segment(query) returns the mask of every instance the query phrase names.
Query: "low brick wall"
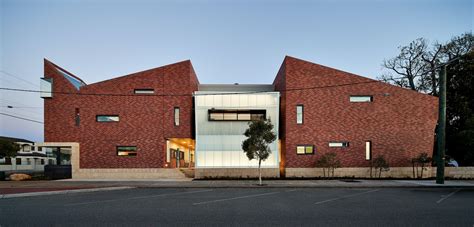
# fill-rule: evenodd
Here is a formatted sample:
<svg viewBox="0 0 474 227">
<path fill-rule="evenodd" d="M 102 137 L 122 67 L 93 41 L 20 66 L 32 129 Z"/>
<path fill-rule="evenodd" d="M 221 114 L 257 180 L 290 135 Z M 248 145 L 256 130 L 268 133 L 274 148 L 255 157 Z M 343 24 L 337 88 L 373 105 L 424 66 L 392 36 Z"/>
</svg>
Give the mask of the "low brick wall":
<svg viewBox="0 0 474 227">
<path fill-rule="evenodd" d="M 258 168 L 195 168 L 195 179 L 216 178 L 254 178 L 258 177 Z M 262 168 L 262 177 L 269 178 L 280 178 L 280 172 L 278 168 Z"/>
<path fill-rule="evenodd" d="M 324 176 L 322 168 L 286 168 L 286 178 L 318 178 Z M 362 167 L 355 167 L 353 168 L 339 168 L 334 171 L 334 177 L 338 177 L 343 178 L 343 177 L 352 178 L 370 178 L 370 168 Z M 474 179 L 474 167 L 445 167 L 445 177 L 449 178 L 458 179 Z M 381 178 L 413 178 L 413 167 L 391 167 L 389 171 L 382 172 Z M 436 167 L 427 167 L 423 172 L 423 178 L 429 178 L 436 177 Z M 421 176 L 421 168 L 419 168 L 417 173 L 415 169 L 415 176 Z M 378 178 L 378 173 L 373 169 L 373 176 Z"/>
<path fill-rule="evenodd" d="M 459 179 L 474 179 L 474 167 L 445 167 L 445 176 L 450 178 Z M 434 172 L 433 170 L 432 176 L 435 177 L 436 175 L 436 168 L 433 168 Z"/>
<path fill-rule="evenodd" d="M 116 169 L 79 169 L 73 170 L 72 177 L 74 179 L 183 179 L 187 177 L 177 169 L 155 168 L 142 168 L 144 169 L 136 168 L 118 168 Z"/>
</svg>

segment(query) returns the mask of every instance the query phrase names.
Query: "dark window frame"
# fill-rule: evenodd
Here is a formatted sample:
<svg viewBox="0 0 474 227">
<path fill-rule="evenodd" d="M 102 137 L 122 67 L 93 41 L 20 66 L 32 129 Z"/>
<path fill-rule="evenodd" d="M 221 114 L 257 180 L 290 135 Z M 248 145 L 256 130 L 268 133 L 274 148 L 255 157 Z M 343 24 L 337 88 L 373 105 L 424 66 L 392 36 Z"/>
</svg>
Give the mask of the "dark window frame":
<svg viewBox="0 0 474 227">
<path fill-rule="evenodd" d="M 132 146 L 128 145 L 128 146 L 123 145 L 120 145 L 116 146 L 116 155 L 120 157 L 134 157 L 138 156 L 137 147 L 138 146 Z M 134 148 L 134 152 L 131 153 L 134 155 L 127 154 L 129 155 L 119 155 L 119 152 L 122 151 L 129 151 L 127 150 L 120 150 L 120 148 L 126 148 L 124 147 L 130 148 Z"/>
<path fill-rule="evenodd" d="M 181 114 L 180 115 L 181 110 L 180 112 L 180 107 L 174 107 L 173 112 L 173 116 L 174 126 L 180 126 L 180 116 Z M 176 112 L 177 111 L 179 112 Z"/>
<path fill-rule="evenodd" d="M 151 88 L 136 88 L 138 89 L 134 89 L 134 94 L 141 95 L 153 95 L 155 93 L 155 89 Z M 145 93 L 140 93 L 140 91 L 144 92 Z"/>
<path fill-rule="evenodd" d="M 365 148 L 364 152 L 365 156 L 365 160 L 368 161 L 372 160 L 373 148 L 372 150 L 373 144 L 371 140 L 366 140 L 364 144 L 365 145 L 364 148 Z M 367 144 L 368 142 L 370 146 L 369 149 L 369 157 L 367 160 Z"/>
<path fill-rule="evenodd" d="M 315 145 L 313 144 L 297 144 L 296 147 L 296 154 L 299 155 L 314 155 L 316 152 Z M 304 147 L 304 151 L 305 153 L 303 154 L 299 154 L 298 151 L 298 147 Z M 306 153 L 306 149 L 308 147 L 312 147 L 312 153 Z"/>
<path fill-rule="evenodd" d="M 296 124 L 300 125 L 304 124 L 304 105 L 302 104 L 297 104 L 296 107 Z M 301 123 L 298 122 L 298 107 L 301 107 Z"/>
<path fill-rule="evenodd" d="M 264 120 L 268 119 L 267 118 L 266 109 L 209 109 L 208 112 L 208 121 L 252 121 L 259 120 L 255 118 L 258 118 Z M 234 114 L 235 112 L 236 116 L 235 119 L 225 119 L 224 115 L 227 113 L 230 114 Z M 211 114 L 222 114 L 222 119 L 211 118 Z M 245 115 L 250 114 L 250 119 L 238 119 L 241 114 L 243 117 L 244 113 Z"/>
<path fill-rule="evenodd" d="M 350 142 L 348 141 L 329 141 L 328 143 L 328 147 L 331 148 L 346 148 L 350 146 Z M 331 147 L 329 144 L 331 143 L 342 143 L 342 146 L 340 147 L 333 147 L 335 146 Z"/>
<path fill-rule="evenodd" d="M 370 103 L 374 101 L 374 99 L 373 95 L 350 95 L 349 98 L 349 102 L 352 103 Z M 369 97 L 370 99 L 370 101 L 366 102 L 368 101 L 360 102 L 355 102 L 351 101 L 351 97 Z"/>
<path fill-rule="evenodd" d="M 119 115 L 102 114 L 98 114 L 97 116 L 96 114 L 96 122 L 103 123 L 116 123 L 120 122 L 120 118 Z M 118 117 L 118 120 L 116 121 L 99 121 L 99 117 Z"/>
</svg>

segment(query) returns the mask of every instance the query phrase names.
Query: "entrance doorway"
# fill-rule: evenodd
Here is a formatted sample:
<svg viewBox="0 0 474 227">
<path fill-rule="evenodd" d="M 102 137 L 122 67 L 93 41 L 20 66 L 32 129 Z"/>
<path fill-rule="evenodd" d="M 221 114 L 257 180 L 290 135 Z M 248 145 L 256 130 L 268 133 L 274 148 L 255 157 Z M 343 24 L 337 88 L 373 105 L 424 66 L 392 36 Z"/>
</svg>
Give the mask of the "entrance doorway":
<svg viewBox="0 0 474 227">
<path fill-rule="evenodd" d="M 167 150 L 166 148 L 167 154 L 167 164 L 168 168 L 194 168 L 195 158 L 194 159 L 195 149 L 195 143 L 193 139 L 187 138 L 169 138 L 167 141 Z"/>
</svg>

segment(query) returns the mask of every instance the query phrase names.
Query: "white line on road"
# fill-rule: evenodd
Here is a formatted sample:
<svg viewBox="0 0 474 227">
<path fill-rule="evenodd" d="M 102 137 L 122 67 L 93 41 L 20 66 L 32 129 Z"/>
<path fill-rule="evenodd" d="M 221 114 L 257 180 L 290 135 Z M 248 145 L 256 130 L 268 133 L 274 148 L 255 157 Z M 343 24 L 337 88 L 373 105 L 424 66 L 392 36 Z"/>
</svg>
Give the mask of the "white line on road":
<svg viewBox="0 0 474 227">
<path fill-rule="evenodd" d="M 257 194 L 244 196 L 229 198 L 216 200 L 200 202 L 196 203 L 193 203 L 193 205 L 199 205 L 211 203 L 221 202 L 225 201 L 241 199 L 248 198 L 264 196 L 269 195 L 280 193 L 281 192 L 268 192 L 270 193 Z"/>
<path fill-rule="evenodd" d="M 372 190 L 358 193 L 345 196 L 335 198 L 321 201 L 314 203 L 317 205 L 325 203 L 334 201 L 346 198 L 354 197 L 357 196 L 370 193 L 375 192 L 381 190 L 379 189 L 374 189 L 376 190 Z"/>
<path fill-rule="evenodd" d="M 436 203 L 438 204 L 450 197 L 462 189 L 458 189 L 454 191 L 447 195 L 443 195 L 441 199 L 439 199 Z"/>
<path fill-rule="evenodd" d="M 77 203 L 66 204 L 63 206 L 70 206 L 85 205 L 101 203 L 113 202 L 120 201 L 129 200 L 142 199 L 146 199 L 151 198 L 168 196 L 177 195 L 189 194 L 205 192 L 214 191 L 211 189 L 207 189 L 209 190 L 190 191 L 186 192 L 171 193 L 161 194 L 148 196 L 144 196 L 125 198 L 117 199 L 103 200 L 87 202 Z"/>
</svg>

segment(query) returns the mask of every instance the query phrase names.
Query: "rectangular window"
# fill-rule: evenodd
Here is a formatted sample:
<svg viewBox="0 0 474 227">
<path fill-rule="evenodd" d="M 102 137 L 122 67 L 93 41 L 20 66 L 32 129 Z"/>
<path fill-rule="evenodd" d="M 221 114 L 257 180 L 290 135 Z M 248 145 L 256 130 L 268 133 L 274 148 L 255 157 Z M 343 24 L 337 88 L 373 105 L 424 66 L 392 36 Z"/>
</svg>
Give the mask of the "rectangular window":
<svg viewBox="0 0 474 227">
<path fill-rule="evenodd" d="M 297 154 L 303 154 L 301 155 L 308 154 L 314 154 L 314 146 L 312 145 L 297 145 L 297 149 L 296 150 Z"/>
<path fill-rule="evenodd" d="M 52 98 L 53 96 L 52 86 L 53 80 L 52 78 L 40 78 L 40 97 L 43 98 Z"/>
<path fill-rule="evenodd" d="M 208 111 L 208 120 L 211 121 L 244 121 L 265 120 L 266 118 L 266 110 L 223 110 L 211 109 L 209 110 Z"/>
<path fill-rule="evenodd" d="M 16 158 L 16 165 L 21 165 L 21 162 L 22 164 L 21 158 Z"/>
<path fill-rule="evenodd" d="M 296 118 L 297 124 L 303 124 L 303 113 L 304 109 L 303 105 L 297 105 L 296 108 Z"/>
<path fill-rule="evenodd" d="M 371 96 L 364 96 L 360 95 L 362 96 L 350 96 L 350 102 L 371 102 L 373 101 L 373 97 Z"/>
<path fill-rule="evenodd" d="M 118 122 L 119 120 L 119 116 L 117 115 L 97 115 L 96 117 L 96 121 L 99 122 Z"/>
<path fill-rule="evenodd" d="M 341 142 L 329 142 L 329 147 L 335 147 L 333 148 L 342 147 L 347 147 L 349 146 L 349 142 L 343 141 Z"/>
<path fill-rule="evenodd" d="M 120 156 L 137 156 L 136 146 L 117 146 L 117 155 Z"/>
<path fill-rule="evenodd" d="M 75 108 L 75 125 L 78 126 L 80 125 L 80 113 L 79 108 Z"/>
<path fill-rule="evenodd" d="M 366 141 L 366 160 L 371 160 L 372 149 L 371 142 L 372 141 Z"/>
<path fill-rule="evenodd" d="M 136 94 L 154 94 L 154 89 L 135 89 L 134 92 Z"/>
<path fill-rule="evenodd" d="M 179 107 L 175 107 L 174 110 L 174 124 L 175 126 L 179 126 L 180 124 L 180 109 Z"/>
</svg>

